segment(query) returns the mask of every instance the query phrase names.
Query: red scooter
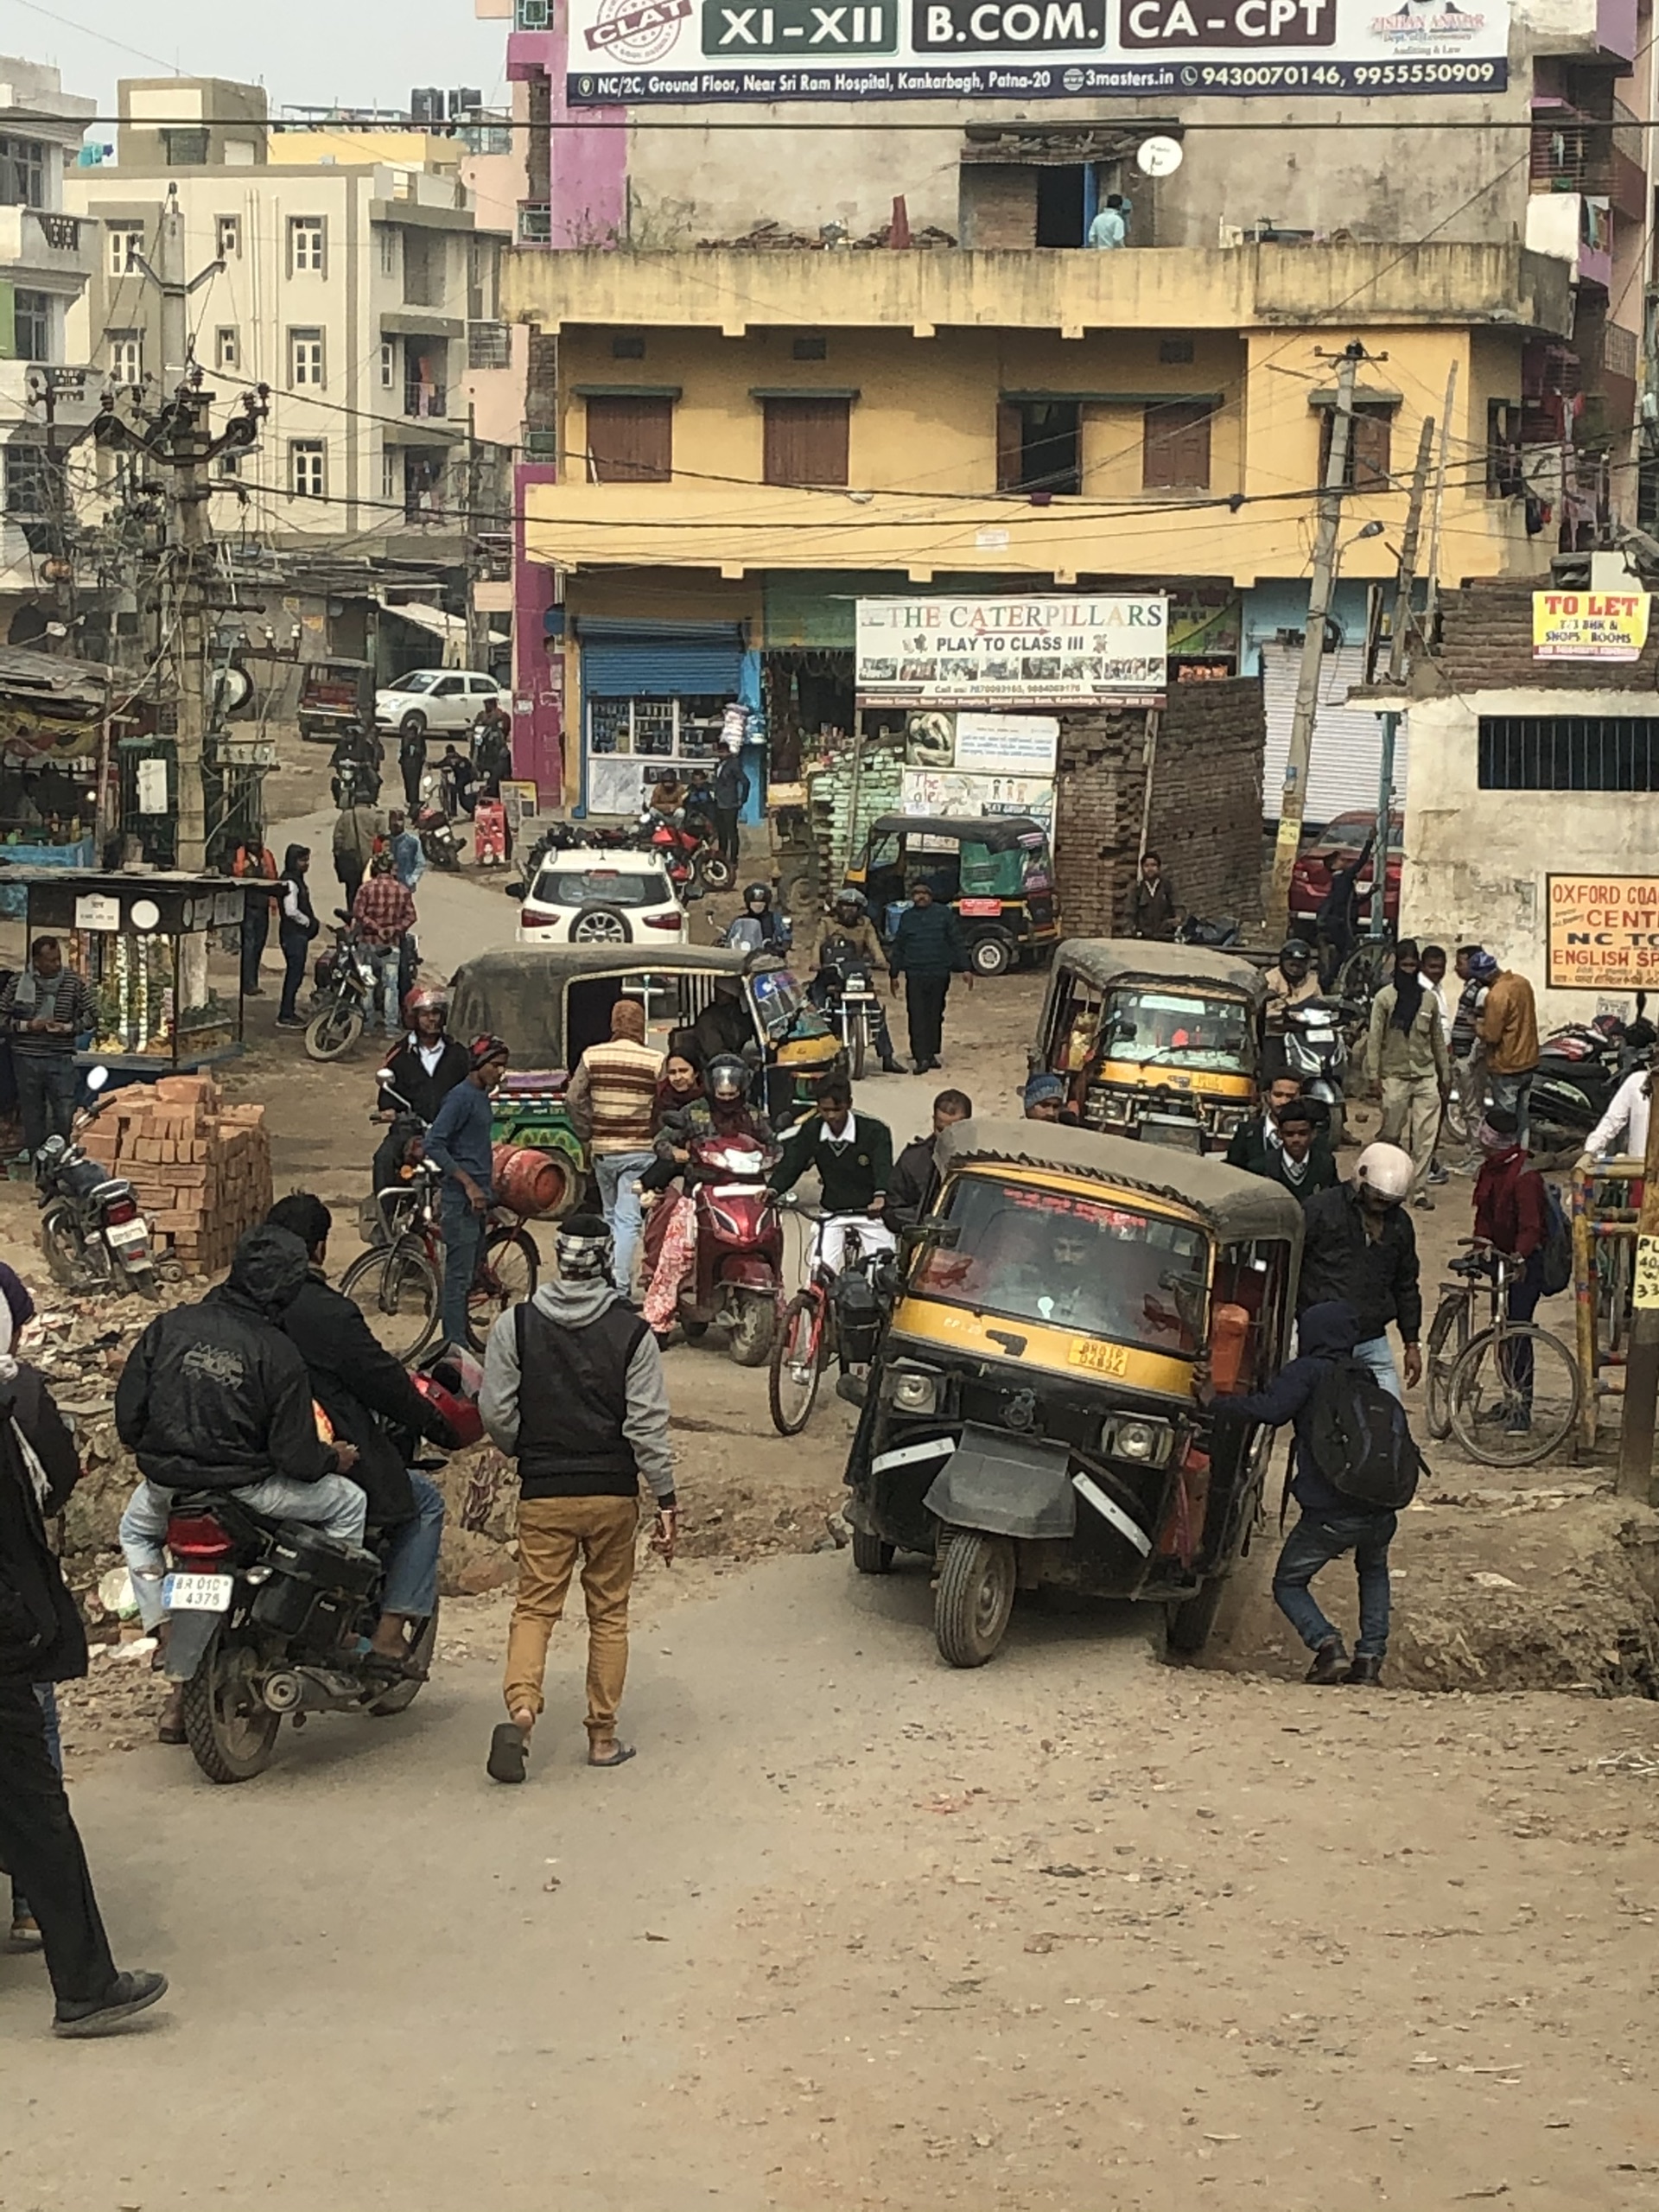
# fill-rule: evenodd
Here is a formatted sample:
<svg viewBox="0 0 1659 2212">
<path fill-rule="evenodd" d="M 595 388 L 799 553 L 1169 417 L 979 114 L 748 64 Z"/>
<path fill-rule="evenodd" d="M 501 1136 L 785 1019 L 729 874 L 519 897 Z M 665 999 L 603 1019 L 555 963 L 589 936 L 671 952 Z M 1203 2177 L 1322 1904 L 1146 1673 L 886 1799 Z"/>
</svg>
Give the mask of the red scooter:
<svg viewBox="0 0 1659 2212">
<path fill-rule="evenodd" d="M 694 1270 L 681 1291 L 678 1317 L 688 1340 L 697 1340 L 713 1323 L 729 1329 L 728 1354 L 737 1364 L 756 1368 L 767 1363 L 782 1296 L 783 1236 L 779 1204 L 765 1179 L 779 1153 L 749 1136 L 709 1136 L 693 1142 L 684 1179 L 696 1211 L 696 1252 Z"/>
</svg>

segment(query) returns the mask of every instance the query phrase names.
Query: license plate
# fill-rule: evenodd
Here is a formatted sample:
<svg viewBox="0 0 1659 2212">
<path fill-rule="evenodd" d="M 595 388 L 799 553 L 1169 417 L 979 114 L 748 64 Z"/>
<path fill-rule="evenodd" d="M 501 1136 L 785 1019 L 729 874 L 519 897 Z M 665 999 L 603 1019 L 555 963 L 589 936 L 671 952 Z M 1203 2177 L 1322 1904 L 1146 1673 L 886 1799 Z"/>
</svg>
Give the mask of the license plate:
<svg viewBox="0 0 1659 2212">
<path fill-rule="evenodd" d="M 130 1222 L 112 1224 L 107 1228 L 106 1233 L 111 1243 L 122 1246 L 143 1245 L 149 1242 L 149 1230 L 147 1223 L 139 1218 Z"/>
<path fill-rule="evenodd" d="M 1128 1371 L 1128 1354 L 1125 1347 L 1092 1338 L 1073 1338 L 1068 1355 L 1070 1363 L 1096 1372 L 1121 1376 Z"/>
<path fill-rule="evenodd" d="M 168 1611 L 222 1613 L 229 1610 L 233 1592 L 233 1579 L 228 1575 L 193 1573 L 172 1573 L 164 1578 L 162 1586 L 163 1605 Z"/>
</svg>

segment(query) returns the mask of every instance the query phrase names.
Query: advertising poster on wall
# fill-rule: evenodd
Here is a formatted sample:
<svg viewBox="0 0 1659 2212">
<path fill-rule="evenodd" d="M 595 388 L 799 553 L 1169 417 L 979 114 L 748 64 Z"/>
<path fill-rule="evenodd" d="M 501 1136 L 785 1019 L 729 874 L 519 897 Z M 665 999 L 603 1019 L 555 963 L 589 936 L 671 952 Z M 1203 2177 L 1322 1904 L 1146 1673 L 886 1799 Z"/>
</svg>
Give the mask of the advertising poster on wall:
<svg viewBox="0 0 1659 2212">
<path fill-rule="evenodd" d="M 971 708 L 1002 704 L 1046 708 L 1103 703 L 1160 703 L 1166 682 L 1166 602 L 1164 595 L 1102 594 L 1003 598 L 860 599 L 856 604 L 856 691 L 864 703 Z"/>
<path fill-rule="evenodd" d="M 1548 879 L 1548 983 L 1549 988 L 1624 993 L 1659 987 L 1659 874 L 1582 877 L 1551 874 Z"/>
<path fill-rule="evenodd" d="M 1651 595 L 1644 592 L 1549 591 L 1533 594 L 1533 658 L 1542 661 L 1590 661 L 1632 663 L 1638 659 L 1647 640 Z"/>
<path fill-rule="evenodd" d="M 1219 0 L 1198 8 L 1189 0 L 569 0 L 568 99 L 570 105 L 950 99 L 1190 96 L 1301 98 L 1503 92 L 1508 83 L 1510 0 Z"/>
<path fill-rule="evenodd" d="M 975 816 L 982 814 L 1027 815 L 1048 826 L 1052 824 L 1059 729 L 1057 717 L 925 709 L 912 714 L 906 721 L 906 766 L 901 777 L 901 807 L 908 815 Z"/>
<path fill-rule="evenodd" d="M 971 774 L 946 770 L 905 769 L 901 774 L 901 809 L 906 815 L 954 817 L 988 815 L 1027 816 L 1052 828 L 1055 786 L 1052 779 Z"/>
</svg>

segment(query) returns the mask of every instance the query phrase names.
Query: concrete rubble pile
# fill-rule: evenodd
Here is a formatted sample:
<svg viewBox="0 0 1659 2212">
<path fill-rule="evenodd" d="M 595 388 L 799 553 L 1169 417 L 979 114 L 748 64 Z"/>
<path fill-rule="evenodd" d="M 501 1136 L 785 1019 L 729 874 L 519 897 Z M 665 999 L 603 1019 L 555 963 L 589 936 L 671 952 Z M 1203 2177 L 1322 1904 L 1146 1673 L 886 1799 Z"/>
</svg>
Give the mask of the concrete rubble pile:
<svg viewBox="0 0 1659 2212">
<path fill-rule="evenodd" d="M 81 1140 L 87 1154 L 114 1175 L 128 1177 L 158 1239 L 165 1238 L 188 1274 L 209 1274 L 226 1268 L 239 1235 L 264 1218 L 273 1203 L 270 1146 L 263 1104 L 224 1103 L 217 1082 L 209 1075 L 166 1077 L 119 1091 L 104 1108 Z"/>
</svg>

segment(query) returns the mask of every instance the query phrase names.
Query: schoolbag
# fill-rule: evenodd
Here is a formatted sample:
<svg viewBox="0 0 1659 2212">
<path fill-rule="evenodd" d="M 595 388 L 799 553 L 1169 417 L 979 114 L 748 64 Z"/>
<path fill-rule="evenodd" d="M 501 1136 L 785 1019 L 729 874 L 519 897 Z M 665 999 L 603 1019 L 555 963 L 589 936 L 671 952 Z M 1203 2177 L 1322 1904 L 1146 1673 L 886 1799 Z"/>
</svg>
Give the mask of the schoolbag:
<svg viewBox="0 0 1659 2212">
<path fill-rule="evenodd" d="M 1573 1267 L 1571 1227 L 1557 1188 L 1541 1178 L 1546 1220 L 1546 1235 L 1541 1249 L 1541 1283 L 1544 1295 L 1554 1295 L 1567 1288 L 1573 1281 Z"/>
<path fill-rule="evenodd" d="M 1408 1504 L 1415 1492 L 1423 1465 L 1401 1402 L 1383 1388 L 1372 1367 L 1350 1354 L 1331 1360 L 1313 1392 L 1306 1431 L 1307 1447 L 1317 1471 L 1332 1487 L 1357 1503 L 1379 1510 L 1397 1510 Z"/>
</svg>

